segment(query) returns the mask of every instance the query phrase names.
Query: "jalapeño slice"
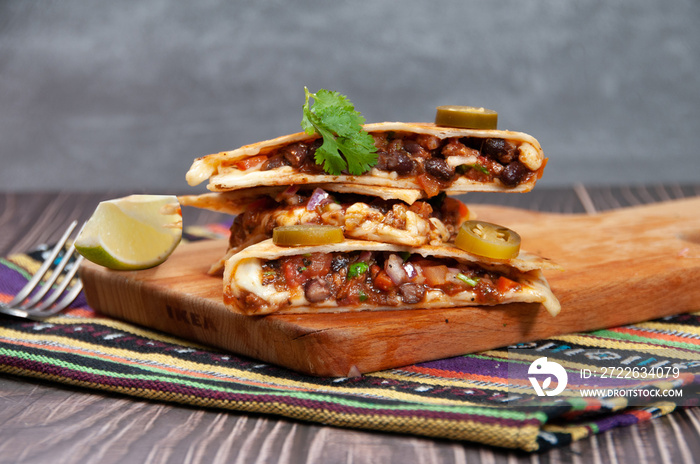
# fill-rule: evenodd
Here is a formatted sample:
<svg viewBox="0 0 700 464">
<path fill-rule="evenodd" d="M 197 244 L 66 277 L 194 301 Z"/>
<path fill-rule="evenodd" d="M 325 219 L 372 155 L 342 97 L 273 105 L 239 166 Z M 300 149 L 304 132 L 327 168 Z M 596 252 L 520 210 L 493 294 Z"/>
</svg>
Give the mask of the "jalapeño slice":
<svg viewBox="0 0 700 464">
<path fill-rule="evenodd" d="M 327 225 L 305 224 L 300 225 L 284 226 L 273 228 L 273 243 L 280 246 L 315 246 L 342 242 L 345 238 L 341 227 Z"/>
<path fill-rule="evenodd" d="M 515 231 L 499 225 L 477 220 L 471 220 L 463 223 L 455 240 L 455 245 L 459 248 L 470 253 L 477 255 L 495 259 L 511 259 L 517 256 L 520 250 L 521 238 Z"/>
<path fill-rule="evenodd" d="M 491 130 L 497 128 L 498 112 L 480 107 L 449 105 L 438 106 L 435 121 L 435 125 L 444 126 L 457 127 L 471 129 L 480 129 Z"/>
</svg>

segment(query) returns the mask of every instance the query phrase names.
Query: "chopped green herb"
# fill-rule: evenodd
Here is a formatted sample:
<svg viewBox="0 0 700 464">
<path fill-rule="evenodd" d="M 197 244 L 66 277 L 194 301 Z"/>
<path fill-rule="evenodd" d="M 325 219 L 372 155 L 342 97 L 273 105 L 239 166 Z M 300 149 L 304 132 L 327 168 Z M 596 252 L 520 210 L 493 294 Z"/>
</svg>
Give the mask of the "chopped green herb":
<svg viewBox="0 0 700 464">
<path fill-rule="evenodd" d="M 353 278 L 363 274 L 367 272 L 369 268 L 368 264 L 364 262 L 357 262 L 350 265 L 348 271 L 347 278 Z"/>
<path fill-rule="evenodd" d="M 402 252 L 399 253 L 399 254 L 403 260 L 405 262 L 410 258 L 411 254 L 410 252 L 406 251 Z"/>
<path fill-rule="evenodd" d="M 308 135 L 319 134 L 323 139 L 323 143 L 315 152 L 316 163 L 322 166 L 325 172 L 332 175 L 339 175 L 346 170 L 353 175 L 360 175 L 370 170 L 377 162 L 376 148 L 373 137 L 362 128 L 365 120 L 352 104 L 347 97 L 337 92 L 322 89 L 315 93 L 311 93 L 305 86 L 305 101 L 301 126 Z M 311 97 L 314 101 L 313 105 L 308 104 Z"/>
<path fill-rule="evenodd" d="M 302 273 L 308 269 L 306 266 L 299 266 L 297 269 L 298 272 L 301 273 Z"/>
<path fill-rule="evenodd" d="M 476 286 L 479 280 L 478 278 L 474 279 L 469 277 L 462 273 L 457 273 L 456 278 L 463 282 L 472 287 Z"/>
<path fill-rule="evenodd" d="M 362 290 L 360 290 L 359 293 L 359 300 L 361 301 L 365 301 L 368 299 L 368 295 Z"/>
<path fill-rule="evenodd" d="M 475 169 L 485 174 L 490 174 L 489 170 L 485 167 L 479 164 L 476 164 L 472 165 L 465 165 L 468 166 L 470 168 Z"/>
</svg>

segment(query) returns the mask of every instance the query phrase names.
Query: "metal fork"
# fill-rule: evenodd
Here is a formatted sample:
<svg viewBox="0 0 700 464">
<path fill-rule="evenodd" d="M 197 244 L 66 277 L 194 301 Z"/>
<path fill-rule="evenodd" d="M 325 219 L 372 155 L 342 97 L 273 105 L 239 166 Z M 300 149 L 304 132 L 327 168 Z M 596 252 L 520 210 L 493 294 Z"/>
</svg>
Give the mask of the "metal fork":
<svg viewBox="0 0 700 464">
<path fill-rule="evenodd" d="M 73 302 L 82 289 L 82 283 L 78 278 L 76 283 L 71 284 L 84 257 L 78 255 L 68 270 L 66 267 L 75 251 L 72 243 L 55 266 L 51 275 L 43 284 L 39 285 L 54 263 L 76 226 L 78 222 L 73 221 L 35 274 L 9 304 L 0 303 L 0 313 L 33 320 L 42 320 L 60 312 Z M 57 281 L 62 274 L 64 279 L 54 288 Z M 53 287 L 53 291 L 48 293 Z"/>
</svg>

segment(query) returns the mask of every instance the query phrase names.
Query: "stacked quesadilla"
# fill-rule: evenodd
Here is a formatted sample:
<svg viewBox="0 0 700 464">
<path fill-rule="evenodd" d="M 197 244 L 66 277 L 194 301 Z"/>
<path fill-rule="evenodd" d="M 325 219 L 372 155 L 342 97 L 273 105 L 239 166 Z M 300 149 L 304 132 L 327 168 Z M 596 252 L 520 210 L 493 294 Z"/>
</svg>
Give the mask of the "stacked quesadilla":
<svg viewBox="0 0 700 464">
<path fill-rule="evenodd" d="M 352 169 L 351 159 L 342 171 L 329 169 L 321 154 L 329 140 L 325 130 L 301 132 L 196 159 L 187 174 L 188 184 L 196 185 L 207 180 L 210 193 L 179 197 L 183 205 L 201 207 L 234 215 L 228 247 L 220 262 L 212 264 L 212 272 L 223 271 L 225 305 L 234 312 L 250 315 L 278 313 L 309 313 L 422 308 L 448 308 L 521 302 L 540 303 L 554 316 L 561 309 L 541 271 L 558 267 L 547 260 L 516 249 L 511 255 L 481 251 L 460 245 L 465 222 L 471 219 L 468 207 L 451 195 L 480 191 L 527 192 L 533 188 L 546 164 L 540 145 L 532 136 L 518 132 L 438 126 L 434 124 L 389 122 L 363 125 L 357 129 L 372 142 L 372 165 L 361 173 Z M 518 237 L 514 232 L 502 227 L 496 231 L 498 241 Z M 483 235 L 482 224 L 476 223 L 472 232 Z"/>
</svg>

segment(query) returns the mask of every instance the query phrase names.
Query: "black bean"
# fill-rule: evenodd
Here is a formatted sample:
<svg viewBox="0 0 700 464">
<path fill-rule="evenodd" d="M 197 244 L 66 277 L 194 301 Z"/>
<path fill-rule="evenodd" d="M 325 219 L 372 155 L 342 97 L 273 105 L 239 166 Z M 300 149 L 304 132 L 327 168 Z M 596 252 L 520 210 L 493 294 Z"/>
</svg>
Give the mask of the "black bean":
<svg viewBox="0 0 700 464">
<path fill-rule="evenodd" d="M 483 141 L 482 148 L 482 154 L 493 159 L 505 164 L 509 163 L 517 159 L 517 147 L 513 143 L 500 138 L 488 138 Z"/>
<path fill-rule="evenodd" d="M 323 301 L 327 299 L 331 296 L 331 290 L 330 285 L 327 281 L 320 277 L 314 277 L 306 282 L 304 285 L 305 296 L 308 301 L 312 303 Z"/>
<path fill-rule="evenodd" d="M 275 155 L 264 162 L 260 169 L 263 171 L 270 170 L 278 168 L 289 164 L 287 162 L 283 157 L 279 155 Z"/>
<path fill-rule="evenodd" d="M 517 186 L 522 179 L 529 171 L 523 164 L 518 161 L 514 161 L 505 166 L 500 176 L 500 180 L 504 185 L 512 187 Z"/>
<path fill-rule="evenodd" d="M 349 262 L 348 258 L 342 255 L 337 255 L 332 259 L 331 264 L 331 270 L 336 273 L 340 271 L 342 269 L 348 266 Z"/>
<path fill-rule="evenodd" d="M 411 173 L 415 166 L 415 162 L 404 152 L 398 150 L 390 152 L 382 151 L 378 152 L 378 159 L 377 168 L 386 171 L 394 171 L 398 174 L 403 175 Z"/>
<path fill-rule="evenodd" d="M 415 304 L 419 302 L 424 298 L 426 291 L 424 286 L 420 284 L 412 283 L 403 283 L 399 288 L 399 293 L 404 303 L 409 304 Z"/>
<path fill-rule="evenodd" d="M 439 179 L 446 180 L 450 180 L 454 176 L 455 172 L 455 168 L 447 164 L 445 160 L 438 158 L 428 158 L 424 163 L 424 168 L 427 173 Z"/>
<path fill-rule="evenodd" d="M 377 163 L 375 166 L 376 168 L 384 171 L 388 171 L 389 170 L 388 166 L 391 158 L 388 153 L 384 150 L 378 150 L 377 153 Z"/>
<path fill-rule="evenodd" d="M 465 146 L 481 151 L 482 146 L 483 142 L 484 139 L 479 138 L 475 137 L 465 137 L 460 139 L 460 142 L 464 144 Z"/>
<path fill-rule="evenodd" d="M 399 153 L 395 158 L 394 167 L 394 171 L 401 175 L 406 174 L 412 172 L 415 166 L 415 162 L 407 155 L 403 153 Z"/>
<path fill-rule="evenodd" d="M 406 140 L 404 143 L 404 149 L 408 152 L 415 155 L 425 150 L 421 147 L 421 145 L 415 141 L 411 140 Z"/>
<path fill-rule="evenodd" d="M 298 143 L 281 148 L 280 152 L 288 162 L 292 167 L 298 167 L 302 165 L 309 153 L 309 148 L 306 144 L 302 143 Z"/>
<path fill-rule="evenodd" d="M 484 156 L 489 156 L 495 158 L 498 156 L 499 152 L 503 150 L 505 145 L 505 140 L 501 138 L 488 138 L 483 141 L 481 150 Z"/>
<path fill-rule="evenodd" d="M 309 154 L 313 156 L 316 150 L 323 144 L 323 140 L 322 138 L 318 138 L 309 143 Z"/>
</svg>

